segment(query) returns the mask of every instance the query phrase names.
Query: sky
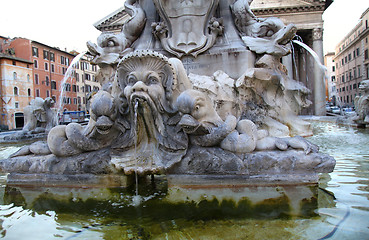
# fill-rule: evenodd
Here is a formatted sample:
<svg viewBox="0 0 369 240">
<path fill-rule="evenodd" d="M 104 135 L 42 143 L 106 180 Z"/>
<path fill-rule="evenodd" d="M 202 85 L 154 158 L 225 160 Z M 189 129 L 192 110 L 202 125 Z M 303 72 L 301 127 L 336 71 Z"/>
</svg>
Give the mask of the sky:
<svg viewBox="0 0 369 240">
<path fill-rule="evenodd" d="M 53 47 L 58 47 L 68 51 L 75 50 L 81 52 L 86 50 L 86 42 L 89 41 L 95 42 L 100 32 L 92 25 L 124 5 L 124 0 L 107 0 L 103 1 L 91 0 L 65 0 L 61 1 L 39 0 L 7 0 L 1 3 L 0 24 L 0 35 L 6 37 L 22 37 L 37 41 Z M 369 0 L 334 0 L 331 6 L 327 9 L 323 15 L 324 23 L 324 53 L 335 51 L 335 47 L 358 22 L 361 15 L 369 6 Z"/>
</svg>

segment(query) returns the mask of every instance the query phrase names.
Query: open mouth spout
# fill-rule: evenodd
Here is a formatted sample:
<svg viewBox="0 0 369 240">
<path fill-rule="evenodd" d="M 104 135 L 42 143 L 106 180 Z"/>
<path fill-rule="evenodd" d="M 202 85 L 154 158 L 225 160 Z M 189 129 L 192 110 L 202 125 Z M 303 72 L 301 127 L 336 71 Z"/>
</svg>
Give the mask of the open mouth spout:
<svg viewBox="0 0 369 240">
<path fill-rule="evenodd" d="M 105 135 L 109 133 L 114 123 L 110 119 L 110 118 L 106 116 L 102 116 L 98 118 L 95 127 L 96 125 L 96 128 L 97 132 L 103 135 Z"/>
</svg>

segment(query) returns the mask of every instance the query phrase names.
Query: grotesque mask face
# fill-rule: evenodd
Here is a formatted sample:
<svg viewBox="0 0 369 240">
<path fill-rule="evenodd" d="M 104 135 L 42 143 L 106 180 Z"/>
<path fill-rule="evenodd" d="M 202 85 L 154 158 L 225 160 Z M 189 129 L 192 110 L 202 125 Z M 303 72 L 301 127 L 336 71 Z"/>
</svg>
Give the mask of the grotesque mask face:
<svg viewBox="0 0 369 240">
<path fill-rule="evenodd" d="M 126 80 L 127 84 L 124 90 L 124 94 L 127 99 L 131 102 L 138 101 L 150 101 L 150 99 L 157 105 L 164 101 L 165 92 L 162 81 L 162 77 L 157 72 L 148 70 L 143 68 L 142 71 L 135 71 L 128 74 Z"/>
<path fill-rule="evenodd" d="M 165 112 L 170 112 L 173 110 L 170 98 L 172 91 L 175 72 L 172 65 L 169 63 L 167 58 L 161 54 L 149 51 L 145 51 L 141 52 L 136 52 L 126 55 L 119 65 L 118 70 L 119 87 L 123 94 L 123 95 L 132 106 L 138 101 L 140 107 L 148 106 L 155 115 L 157 112 L 161 114 Z"/>
</svg>

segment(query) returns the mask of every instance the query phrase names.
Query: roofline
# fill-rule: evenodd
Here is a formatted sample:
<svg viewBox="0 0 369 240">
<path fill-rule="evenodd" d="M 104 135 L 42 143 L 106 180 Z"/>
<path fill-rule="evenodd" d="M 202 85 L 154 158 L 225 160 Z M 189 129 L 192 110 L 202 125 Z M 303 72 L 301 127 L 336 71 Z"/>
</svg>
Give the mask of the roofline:
<svg viewBox="0 0 369 240">
<path fill-rule="evenodd" d="M 111 18 L 113 17 L 120 12 L 124 11 L 125 13 L 125 7 L 123 6 L 119 8 L 113 12 L 106 16 L 102 18 L 93 24 L 93 25 L 96 29 L 101 30 L 97 27 L 101 24 L 105 22 Z"/>
<path fill-rule="evenodd" d="M 369 11 L 369 6 L 362 14 L 360 17 L 361 20 L 368 11 Z"/>
<path fill-rule="evenodd" d="M 15 60 L 26 63 L 33 64 L 33 62 L 25 59 L 19 58 L 4 54 L 0 53 L 0 58 L 8 59 L 13 60 Z"/>
<path fill-rule="evenodd" d="M 54 50 L 62 52 L 74 57 L 75 55 L 63 50 L 59 49 L 56 47 L 52 47 L 43 43 L 37 41 L 31 40 L 31 43 L 35 43 L 46 47 L 54 49 Z"/>
</svg>

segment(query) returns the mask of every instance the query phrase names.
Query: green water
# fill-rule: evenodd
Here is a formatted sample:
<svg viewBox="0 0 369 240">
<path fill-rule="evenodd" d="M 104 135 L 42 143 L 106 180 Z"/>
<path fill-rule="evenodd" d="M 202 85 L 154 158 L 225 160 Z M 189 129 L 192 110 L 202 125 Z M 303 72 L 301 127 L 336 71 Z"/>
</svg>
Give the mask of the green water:
<svg viewBox="0 0 369 240">
<path fill-rule="evenodd" d="M 106 189 L 24 188 L 5 186 L 6 175 L 0 178 L 2 185 L 0 189 L 0 224 L 0 236 L 6 239 L 369 239 L 369 131 L 337 126 L 332 123 L 313 123 L 315 135 L 309 139 L 320 146 L 320 151 L 332 155 L 337 161 L 336 167 L 333 173 L 321 175 L 319 186 L 245 188 L 203 190 L 195 189 L 181 191 L 175 188 L 169 188 L 165 178 L 157 176 L 155 182 L 141 180 L 139 187 L 140 198 L 135 196 L 135 186 L 130 189 Z M 0 148 L 0 154 L 9 154 L 18 148 Z M 184 196 L 182 201 L 172 201 L 172 196 Z M 291 201 L 294 197 L 303 199 L 295 204 Z M 217 194 L 222 197 L 214 198 Z M 303 193 L 308 197 L 301 197 Z"/>
</svg>

